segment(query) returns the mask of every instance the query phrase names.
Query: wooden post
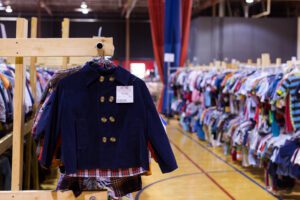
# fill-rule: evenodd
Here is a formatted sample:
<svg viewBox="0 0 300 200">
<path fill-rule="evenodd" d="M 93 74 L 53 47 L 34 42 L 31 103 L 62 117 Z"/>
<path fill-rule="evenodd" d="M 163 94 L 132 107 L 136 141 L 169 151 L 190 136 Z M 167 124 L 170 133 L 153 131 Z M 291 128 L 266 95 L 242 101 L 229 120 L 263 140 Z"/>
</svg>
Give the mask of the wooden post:
<svg viewBox="0 0 300 200">
<path fill-rule="evenodd" d="M 262 67 L 265 67 L 270 65 L 271 63 L 270 54 L 266 53 L 263 53 L 261 56 L 261 61 Z"/>
<path fill-rule="evenodd" d="M 30 60 L 30 83 L 32 91 L 33 99 L 34 97 L 34 111 L 36 110 L 37 102 L 36 85 L 36 79 L 37 81 L 36 74 L 36 66 L 35 66 L 37 61 L 37 57 L 31 57 Z M 37 19 L 36 17 L 32 17 L 31 20 L 31 38 L 37 38 Z"/>
<path fill-rule="evenodd" d="M 71 21 L 67 18 L 64 18 L 62 24 L 62 38 L 69 38 L 70 22 Z M 65 70 L 68 66 L 69 60 L 69 57 L 63 57 L 63 66 L 62 66 Z"/>
<path fill-rule="evenodd" d="M 300 60 L 300 17 L 298 17 L 297 24 L 297 59 Z"/>
<path fill-rule="evenodd" d="M 257 58 L 257 67 L 261 67 L 262 63 L 261 58 Z"/>
<path fill-rule="evenodd" d="M 277 66 L 281 65 L 282 61 L 281 58 L 276 58 L 276 64 Z"/>
<path fill-rule="evenodd" d="M 27 140 L 25 151 L 25 165 L 24 184 L 24 189 L 28 190 L 30 188 L 31 172 L 36 173 L 32 171 L 31 170 L 33 165 L 38 163 L 31 163 L 32 159 L 32 150 L 33 152 L 32 146 L 32 142 L 33 144 L 32 138 L 30 134 L 29 133 L 26 137 L 26 142 Z M 34 101 L 33 109 L 34 113 L 36 111 L 37 103 L 36 84 L 37 77 L 36 74 L 36 66 L 35 66 L 37 58 L 35 57 L 30 57 L 30 84 Z M 31 38 L 36 38 L 37 36 L 37 18 L 32 16 L 31 21 Z"/>
<path fill-rule="evenodd" d="M 12 167 L 12 177 L 11 190 L 16 191 L 22 189 L 22 185 L 23 155 L 23 145 L 24 123 L 24 104 L 25 82 L 25 74 L 26 70 L 24 65 L 23 67 L 23 57 L 16 57 L 15 76 L 14 97 L 13 101 L 14 109 L 13 117 L 14 121 L 13 126 L 13 144 Z M 28 30 L 28 21 L 25 19 L 19 18 L 21 19 L 17 19 L 16 38 L 27 38 Z"/>
</svg>

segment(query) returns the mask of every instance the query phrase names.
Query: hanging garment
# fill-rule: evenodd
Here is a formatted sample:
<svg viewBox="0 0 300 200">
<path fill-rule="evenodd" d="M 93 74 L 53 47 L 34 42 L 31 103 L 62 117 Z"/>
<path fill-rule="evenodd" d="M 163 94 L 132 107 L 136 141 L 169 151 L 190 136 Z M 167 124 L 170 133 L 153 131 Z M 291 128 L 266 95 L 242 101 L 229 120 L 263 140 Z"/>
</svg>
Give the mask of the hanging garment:
<svg viewBox="0 0 300 200">
<path fill-rule="evenodd" d="M 133 192 L 141 190 L 142 186 L 141 177 L 137 176 L 118 178 L 91 177 L 87 178 L 81 177 L 72 177 L 65 174 L 61 174 L 57 185 L 56 190 L 72 190 L 76 197 L 80 195 L 84 191 L 99 191 L 108 190 L 108 196 L 114 199 L 119 199 L 120 197 L 129 196 Z"/>
<path fill-rule="evenodd" d="M 32 131 L 33 138 L 38 142 L 38 145 L 36 151 L 38 159 L 41 160 L 44 142 L 45 127 L 43 127 L 44 123 L 38 123 L 47 120 L 48 115 L 42 113 L 46 110 L 48 110 L 51 105 L 48 102 L 51 96 L 56 89 L 59 82 L 64 78 L 74 73 L 79 71 L 82 67 L 76 67 L 68 69 L 57 71 L 52 77 L 47 84 L 46 89 L 41 100 L 41 105 L 38 110 L 35 116 Z M 98 169 L 80 170 L 77 173 L 69 174 L 69 176 L 76 177 L 125 177 L 137 175 L 141 174 L 145 174 L 147 172 L 141 167 L 133 167 L 133 168 L 113 170 L 102 169 Z M 53 156 L 52 167 L 60 166 L 61 172 L 65 173 L 64 167 L 62 167 L 63 163 L 61 163 L 59 152 L 60 151 L 56 150 L 57 154 Z M 59 144 L 62 142 L 58 139 L 57 143 Z M 61 148 L 57 144 L 56 149 Z"/>
<path fill-rule="evenodd" d="M 1 157 L 0 158 L 0 173 L 1 177 L 0 182 L 1 187 L 0 189 L 3 190 L 10 190 L 11 188 L 11 168 L 10 163 L 7 157 L 3 156 Z"/>
<path fill-rule="evenodd" d="M 147 144 L 149 141 L 156 154 L 157 159 L 163 173 L 171 172 L 176 169 L 177 165 L 167 137 L 159 116 L 152 101 L 151 97 L 145 83 L 125 70 L 120 67 L 113 68 L 107 70 L 96 65 L 89 61 L 83 69 L 61 80 L 55 93 L 49 100 L 50 108 L 46 113 L 49 117 L 44 121 L 46 129 L 41 164 L 47 167 L 51 165 L 52 158 L 55 152 L 57 142 L 60 137 L 62 142 L 61 149 L 62 161 L 68 174 L 76 173 L 80 169 L 112 169 L 138 167 L 142 167 L 146 170 L 149 170 L 149 160 Z M 116 90 L 117 85 L 122 90 L 133 89 L 132 95 L 133 99 L 120 99 Z M 122 101 L 126 103 L 118 103 Z"/>
<path fill-rule="evenodd" d="M 288 95 L 289 95 L 289 101 L 286 106 L 290 107 L 289 108 L 290 113 L 290 117 L 292 121 L 292 123 L 294 130 L 296 130 L 300 128 L 300 111 L 299 92 L 298 87 L 300 83 L 300 74 L 296 73 L 298 74 L 292 74 L 287 77 L 283 82 L 281 86 L 277 91 L 277 95 L 282 98 Z"/>
</svg>

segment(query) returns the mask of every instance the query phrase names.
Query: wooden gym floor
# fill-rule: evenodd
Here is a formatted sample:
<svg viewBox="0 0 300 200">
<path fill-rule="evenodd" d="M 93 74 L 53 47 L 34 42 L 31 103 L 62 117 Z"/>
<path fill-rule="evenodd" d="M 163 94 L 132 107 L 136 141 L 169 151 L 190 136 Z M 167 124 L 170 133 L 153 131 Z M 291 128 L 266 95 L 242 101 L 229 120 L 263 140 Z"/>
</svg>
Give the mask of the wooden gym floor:
<svg viewBox="0 0 300 200">
<path fill-rule="evenodd" d="M 143 177 L 143 189 L 135 195 L 135 200 L 219 200 L 232 199 L 241 200 L 261 200 L 284 199 L 293 200 L 300 199 L 300 190 L 298 186 L 292 194 L 282 194 L 278 197 L 274 196 L 265 189 L 264 177 L 264 173 L 261 169 L 253 168 L 243 168 L 240 163 L 234 163 L 229 156 L 224 156 L 221 148 L 215 148 L 209 147 L 207 143 L 199 141 L 195 134 L 185 133 L 180 127 L 178 121 L 172 120 L 167 127 L 168 135 L 179 166 L 179 169 L 172 173 L 168 174 L 161 174 L 160 170 L 154 160 L 152 166 L 152 176 L 147 177 Z"/>
</svg>

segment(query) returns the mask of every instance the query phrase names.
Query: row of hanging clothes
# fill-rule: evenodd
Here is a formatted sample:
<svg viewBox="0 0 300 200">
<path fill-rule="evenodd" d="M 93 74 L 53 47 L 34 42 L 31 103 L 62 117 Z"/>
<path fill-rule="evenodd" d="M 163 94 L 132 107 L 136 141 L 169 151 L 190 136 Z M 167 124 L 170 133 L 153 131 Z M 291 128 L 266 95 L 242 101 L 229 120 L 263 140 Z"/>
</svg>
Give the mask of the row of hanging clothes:
<svg viewBox="0 0 300 200">
<path fill-rule="evenodd" d="M 13 105 L 14 91 L 15 73 L 15 69 L 13 65 L 6 64 L 3 59 L 1 60 L 0 67 L 0 139 L 12 131 L 13 117 Z M 10 148 L 0 155 L 0 190 L 11 190 L 11 175 L 12 157 L 12 153 Z M 30 84 L 30 75 L 28 69 L 26 72 L 25 99 L 24 103 L 25 115 L 25 122 L 32 118 L 33 114 L 33 109 L 34 101 Z M 41 99 L 47 83 L 53 74 L 54 70 L 43 68 L 37 67 L 37 80 L 36 84 L 37 94 L 37 99 Z M 25 151 L 24 160 L 24 164 L 26 161 L 27 153 L 30 152 Z M 25 146 L 28 145 L 25 139 Z M 26 172 L 24 170 L 24 175 Z M 33 163 L 33 159 L 31 163 Z"/>
<path fill-rule="evenodd" d="M 15 69 L 13 65 L 10 65 L 3 63 L 0 66 L 0 138 L 2 137 L 10 131 L 11 131 L 11 125 L 13 121 L 13 103 L 14 91 L 15 73 Z M 26 72 L 25 99 L 24 105 L 25 113 L 25 120 L 29 120 L 32 115 L 34 101 L 30 84 L 30 75 L 28 69 Z M 40 99 L 45 89 L 47 81 L 50 79 L 54 72 L 55 71 L 43 68 L 37 68 L 37 79 L 36 83 L 37 93 L 37 98 Z"/>
<path fill-rule="evenodd" d="M 169 77 L 169 86 L 174 92 L 174 97 L 171 104 L 171 110 L 173 114 L 179 116 L 180 123 L 184 130 L 191 133 L 196 132 L 200 140 L 207 140 L 213 147 L 222 146 L 225 155 L 230 155 L 233 161 L 241 162 L 244 167 L 254 166 L 264 168 L 266 173 L 266 184 L 271 192 L 275 193 L 289 191 L 295 186 L 295 180 L 300 179 L 300 87 L 300 74 L 297 66 L 289 68 L 284 66 L 260 68 L 247 66 L 240 66 L 237 70 L 227 69 L 220 70 L 216 68 L 209 70 L 194 69 L 190 68 L 186 69 L 179 69 Z"/>
</svg>

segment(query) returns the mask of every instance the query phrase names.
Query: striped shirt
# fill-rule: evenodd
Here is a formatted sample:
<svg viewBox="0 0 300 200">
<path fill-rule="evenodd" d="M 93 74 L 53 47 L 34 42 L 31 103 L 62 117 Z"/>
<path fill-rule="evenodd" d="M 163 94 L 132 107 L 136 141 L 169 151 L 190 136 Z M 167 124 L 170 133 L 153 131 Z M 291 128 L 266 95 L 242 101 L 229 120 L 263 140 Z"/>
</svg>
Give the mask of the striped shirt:
<svg viewBox="0 0 300 200">
<path fill-rule="evenodd" d="M 300 84 L 300 74 L 298 73 L 296 74 L 292 74 L 285 79 L 280 87 L 277 91 L 277 95 L 280 97 L 287 97 L 288 94 L 289 96 L 289 104 L 285 106 L 289 106 L 290 116 L 291 121 L 294 129 L 296 130 L 300 128 L 300 99 L 298 99 L 299 92 L 298 94 L 298 92 Z"/>
</svg>

